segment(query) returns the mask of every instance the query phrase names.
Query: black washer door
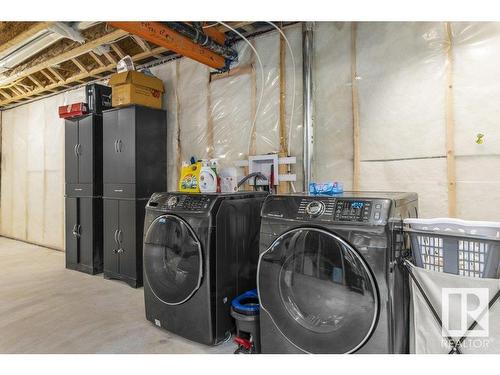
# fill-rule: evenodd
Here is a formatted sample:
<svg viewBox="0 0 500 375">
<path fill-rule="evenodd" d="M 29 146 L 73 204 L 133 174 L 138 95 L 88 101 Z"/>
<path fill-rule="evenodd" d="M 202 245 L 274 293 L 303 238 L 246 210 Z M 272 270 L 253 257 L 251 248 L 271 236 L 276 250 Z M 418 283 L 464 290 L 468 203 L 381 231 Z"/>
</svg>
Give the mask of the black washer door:
<svg viewBox="0 0 500 375">
<path fill-rule="evenodd" d="M 367 264 L 357 251 L 341 238 L 327 231 L 314 228 L 299 228 L 283 233 L 260 257 L 258 269 L 258 284 L 261 306 L 271 317 L 274 323 L 285 337 L 294 345 L 301 350 L 308 353 L 351 353 L 360 348 L 369 338 L 375 329 L 378 317 L 379 307 L 378 291 L 372 274 Z"/>
<path fill-rule="evenodd" d="M 144 244 L 144 272 L 154 294 L 166 304 L 175 305 L 185 302 L 194 294 L 201 284 L 202 274 L 202 255 L 201 246 L 192 229 L 184 220 L 172 215 L 163 215 L 154 220 L 147 231 Z"/>
</svg>

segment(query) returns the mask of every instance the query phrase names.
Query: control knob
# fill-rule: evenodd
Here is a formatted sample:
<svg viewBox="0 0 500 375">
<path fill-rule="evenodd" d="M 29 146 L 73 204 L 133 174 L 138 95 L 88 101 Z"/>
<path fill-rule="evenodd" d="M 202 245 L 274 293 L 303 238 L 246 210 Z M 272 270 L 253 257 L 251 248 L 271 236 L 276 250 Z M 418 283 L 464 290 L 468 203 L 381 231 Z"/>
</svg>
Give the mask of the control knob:
<svg viewBox="0 0 500 375">
<path fill-rule="evenodd" d="M 325 206 L 323 202 L 319 201 L 312 201 L 307 205 L 305 210 L 307 214 L 308 214 L 313 217 L 316 217 L 322 215 L 325 210 Z"/>
<path fill-rule="evenodd" d="M 167 206 L 169 207 L 173 207 L 177 205 L 178 201 L 178 197 L 176 196 L 172 196 L 168 198 L 167 202 Z"/>
</svg>

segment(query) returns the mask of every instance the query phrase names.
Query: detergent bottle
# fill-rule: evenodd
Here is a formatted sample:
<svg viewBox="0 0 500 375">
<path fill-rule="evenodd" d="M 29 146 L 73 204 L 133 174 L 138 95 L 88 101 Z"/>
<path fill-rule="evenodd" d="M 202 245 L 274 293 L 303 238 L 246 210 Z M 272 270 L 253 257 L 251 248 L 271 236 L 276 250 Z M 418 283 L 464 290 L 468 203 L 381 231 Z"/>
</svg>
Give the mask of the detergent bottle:
<svg viewBox="0 0 500 375">
<path fill-rule="evenodd" d="M 216 164 L 215 160 L 202 160 L 201 164 L 200 177 L 200 182 L 199 186 L 200 188 L 200 192 L 204 193 L 208 193 L 217 192 L 217 183 Z"/>
<path fill-rule="evenodd" d="M 180 192 L 200 193 L 200 183 L 202 166 L 202 162 L 196 162 L 191 164 L 184 163 L 182 167 L 178 188 Z"/>
</svg>

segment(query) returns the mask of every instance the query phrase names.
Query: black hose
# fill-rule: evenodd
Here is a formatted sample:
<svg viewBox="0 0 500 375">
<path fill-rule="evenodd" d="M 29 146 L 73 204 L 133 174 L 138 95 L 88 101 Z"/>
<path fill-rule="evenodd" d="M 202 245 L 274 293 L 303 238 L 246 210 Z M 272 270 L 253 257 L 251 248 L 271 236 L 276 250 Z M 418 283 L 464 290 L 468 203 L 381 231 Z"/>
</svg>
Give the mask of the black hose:
<svg viewBox="0 0 500 375">
<path fill-rule="evenodd" d="M 192 26 L 185 23 L 179 22 L 164 22 L 165 25 L 174 30 L 198 44 L 227 59 L 231 61 L 237 60 L 238 56 L 237 52 L 231 48 L 220 44 L 215 41 L 208 36 L 204 33 L 202 28 L 198 25 Z"/>
<path fill-rule="evenodd" d="M 237 187 L 238 188 L 242 185 L 248 180 L 253 177 L 255 178 L 254 183 L 254 189 L 256 186 L 256 180 L 259 179 L 266 181 L 267 179 L 267 177 L 260 172 L 254 172 L 244 177 L 238 182 Z"/>
</svg>

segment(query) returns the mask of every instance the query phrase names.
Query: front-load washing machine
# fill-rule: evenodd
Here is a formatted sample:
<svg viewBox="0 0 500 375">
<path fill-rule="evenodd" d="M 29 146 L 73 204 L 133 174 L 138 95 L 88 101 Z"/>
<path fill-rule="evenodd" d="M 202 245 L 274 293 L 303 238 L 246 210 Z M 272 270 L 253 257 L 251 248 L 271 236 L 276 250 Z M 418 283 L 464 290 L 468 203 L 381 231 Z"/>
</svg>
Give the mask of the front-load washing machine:
<svg viewBox="0 0 500 375">
<path fill-rule="evenodd" d="M 361 192 L 346 192 L 337 196 L 281 195 L 267 197 L 262 208 L 262 215 L 257 283 L 261 309 L 261 348 L 264 353 L 408 353 L 409 307 L 408 278 L 397 261 L 404 248 L 402 224 L 404 218 L 417 216 L 417 195 L 413 193 Z"/>
<path fill-rule="evenodd" d="M 147 319 L 162 328 L 191 340 L 212 346 L 228 338 L 234 326 L 230 313 L 231 300 L 240 294 L 256 287 L 256 272 L 259 250 L 260 209 L 267 193 L 263 192 L 245 192 L 225 194 L 216 193 L 194 194 L 174 192 L 153 194 L 146 207 L 143 254 L 145 307 Z"/>
</svg>

